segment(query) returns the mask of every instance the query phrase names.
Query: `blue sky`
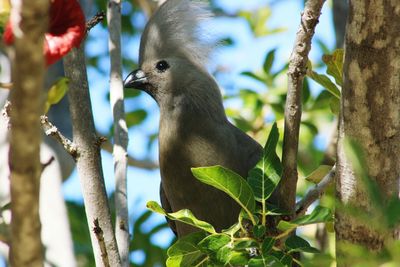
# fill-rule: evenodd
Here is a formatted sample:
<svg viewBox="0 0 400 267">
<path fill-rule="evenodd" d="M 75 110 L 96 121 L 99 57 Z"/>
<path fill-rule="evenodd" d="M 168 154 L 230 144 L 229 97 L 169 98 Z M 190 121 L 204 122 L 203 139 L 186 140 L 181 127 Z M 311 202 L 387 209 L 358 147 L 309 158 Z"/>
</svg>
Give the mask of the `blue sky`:
<svg viewBox="0 0 400 267">
<path fill-rule="evenodd" d="M 268 23 L 271 28 L 278 27 L 286 28 L 285 32 L 256 39 L 253 36 L 247 24 L 243 19 L 217 18 L 212 20 L 209 27 L 216 35 L 234 38 L 235 44 L 231 47 L 220 49 L 215 53 L 211 61 L 227 66 L 227 72 L 217 77 L 222 90 L 233 90 L 245 87 L 253 88 L 260 85 L 239 74 L 243 71 L 250 70 L 257 70 L 261 68 L 266 52 L 274 48 L 278 48 L 276 58 L 279 67 L 288 61 L 299 22 L 302 1 L 287 0 L 273 1 L 272 10 L 272 16 Z M 159 183 L 160 179 L 158 170 L 154 171 L 147 171 L 135 168 L 128 168 L 128 195 L 130 212 L 131 216 L 136 217 L 144 211 L 146 202 L 150 200 L 159 201 Z M 151 114 L 142 125 L 130 130 L 129 134 L 130 140 L 129 153 L 139 158 L 145 157 L 148 153 L 145 144 L 147 134 L 157 131 L 158 125 L 158 111 L 155 102 L 148 96 L 143 94 L 138 100 L 126 102 L 126 111 L 142 107 L 151 110 Z M 106 99 L 108 87 L 108 77 L 91 67 L 88 72 L 93 107 L 96 126 L 101 132 L 107 132 L 111 123 L 111 110 Z M 316 33 L 316 38 L 324 41 L 329 47 L 333 47 L 334 37 L 329 1 L 325 6 Z M 107 53 L 107 32 L 100 27 L 95 27 L 90 34 L 97 37 L 87 43 L 87 52 L 94 55 L 99 54 L 103 55 Z M 270 2 L 258 0 L 244 1 L 219 0 L 217 4 L 228 12 L 233 12 L 242 8 L 253 10 Z M 64 193 L 67 200 L 82 201 L 79 180 L 75 171 L 71 177 L 64 184 Z M 123 49 L 125 57 L 137 59 L 140 36 L 123 37 Z M 112 156 L 107 153 L 102 153 L 104 173 L 108 192 L 112 192 L 114 188 Z M 166 230 L 153 241 L 162 245 L 173 236 Z M 156 224 L 164 221 L 163 216 L 153 215 L 146 226 L 150 229 Z M 108 57 L 103 57 L 99 64 L 104 72 L 108 73 L 109 67 Z M 311 59 L 318 60 L 321 56 L 321 51 L 314 45 L 311 54 Z M 157 159 L 157 146 L 155 145 L 150 153 L 152 159 Z M 133 256 L 136 261 L 141 261 L 143 256 L 139 253 Z M 139 23 L 143 23 L 143 18 L 137 18 Z M 124 70 L 124 76 L 131 70 Z"/>
</svg>

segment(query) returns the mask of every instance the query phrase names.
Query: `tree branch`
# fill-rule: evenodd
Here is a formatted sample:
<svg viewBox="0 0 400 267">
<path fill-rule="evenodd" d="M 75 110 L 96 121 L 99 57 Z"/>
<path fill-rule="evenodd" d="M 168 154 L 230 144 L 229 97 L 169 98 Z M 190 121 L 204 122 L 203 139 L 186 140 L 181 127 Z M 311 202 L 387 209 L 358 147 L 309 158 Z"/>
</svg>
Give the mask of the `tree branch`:
<svg viewBox="0 0 400 267">
<path fill-rule="evenodd" d="M 105 16 L 106 15 L 104 11 L 99 11 L 101 12 L 96 13 L 91 19 L 86 22 L 86 33 L 87 33 L 95 26 L 99 23 L 104 20 Z"/>
<path fill-rule="evenodd" d="M 104 239 L 103 231 L 99 225 L 99 222 L 97 218 L 93 221 L 94 226 L 93 229 L 94 234 L 95 234 L 100 248 L 102 261 L 104 266 L 105 267 L 110 267 L 106 245 Z"/>
<path fill-rule="evenodd" d="M 140 169 L 154 170 L 159 168 L 159 164 L 158 163 L 151 160 L 143 159 L 137 159 L 133 157 L 128 154 L 127 156 L 128 162 L 127 162 L 129 166 L 133 167 L 142 168 Z M 113 153 L 113 146 L 110 141 L 106 140 L 108 141 L 103 142 L 102 146 L 101 148 L 110 153 Z"/>
<path fill-rule="evenodd" d="M 319 199 L 326 189 L 332 182 L 333 181 L 336 174 L 336 165 L 332 167 L 332 168 L 329 172 L 319 183 L 304 196 L 302 200 L 299 201 L 296 205 L 296 217 L 298 217 L 305 214 L 305 213 L 310 205 L 315 201 Z"/>
<path fill-rule="evenodd" d="M 41 224 L 39 216 L 39 199 L 40 179 L 42 168 L 40 161 L 41 132 L 38 119 L 43 109 L 43 89 L 45 69 L 45 61 L 43 55 L 44 34 L 47 28 L 49 0 L 30 1 L 25 0 L 23 1 L 13 1 L 11 13 L 11 22 L 15 33 L 13 50 L 10 56 L 12 63 L 12 72 L 13 88 L 10 92 L 12 107 L 10 111 L 10 121 L 11 127 L 9 157 L 10 174 L 11 218 L 11 235 L 10 260 L 11 266 L 43 266 L 43 248 L 41 240 Z"/>
<path fill-rule="evenodd" d="M 129 224 L 127 196 L 127 156 L 128 134 L 128 128 L 125 120 L 124 97 L 124 92 L 122 78 L 121 36 L 121 4 L 120 0 L 110 0 L 108 4 L 107 15 L 107 19 L 109 30 L 110 70 L 110 102 L 113 116 L 114 128 L 114 144 L 113 149 L 114 165 L 115 187 L 115 205 L 116 213 L 115 234 L 121 259 L 122 266 L 129 267 Z"/>
<path fill-rule="evenodd" d="M 285 110 L 285 118 L 284 135 L 282 159 L 283 169 L 283 173 L 282 180 L 278 189 L 280 206 L 284 209 L 290 211 L 295 212 L 296 185 L 298 177 L 297 168 L 297 159 L 299 132 L 301 117 L 301 93 L 303 86 L 303 80 L 306 73 L 309 52 L 311 48 L 311 41 L 325 0 L 307 0 L 304 11 L 302 14 L 300 26 L 296 36 L 296 38 L 289 64 L 288 77 L 288 89 Z"/>
<path fill-rule="evenodd" d="M 79 149 L 79 154 L 77 158 L 77 169 L 81 184 L 88 224 L 91 225 L 95 218 L 98 218 L 99 225 L 104 233 L 104 241 L 106 245 L 110 266 L 120 267 L 121 263 L 111 220 L 109 205 L 106 193 L 101 163 L 100 147 L 98 144 L 99 140 L 96 134 L 93 117 L 87 78 L 86 67 L 84 56 L 84 48 L 82 44 L 78 49 L 72 49 L 70 53 L 64 57 L 64 61 L 65 75 L 70 79 L 70 84 L 68 93 L 73 131 L 74 142 Z M 95 256 L 96 266 L 104 266 L 101 255 L 101 251 L 97 241 L 96 235 L 90 230 L 91 240 Z"/>
<path fill-rule="evenodd" d="M 69 154 L 73 157 L 75 161 L 78 155 L 78 149 L 76 145 L 59 131 L 56 126 L 49 122 L 48 118 L 45 114 L 40 117 L 40 120 L 42 128 L 47 136 L 51 136 L 59 142 Z"/>
</svg>

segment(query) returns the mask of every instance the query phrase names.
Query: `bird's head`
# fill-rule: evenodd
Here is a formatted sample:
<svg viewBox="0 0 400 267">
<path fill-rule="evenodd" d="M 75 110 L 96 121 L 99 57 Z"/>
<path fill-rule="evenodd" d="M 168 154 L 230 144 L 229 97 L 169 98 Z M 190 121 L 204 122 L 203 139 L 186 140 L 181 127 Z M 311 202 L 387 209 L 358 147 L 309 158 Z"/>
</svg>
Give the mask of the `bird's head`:
<svg viewBox="0 0 400 267">
<path fill-rule="evenodd" d="M 203 76 L 209 76 L 204 67 L 207 59 L 213 47 L 207 40 L 201 32 L 200 22 L 210 17 L 210 12 L 208 12 L 200 1 L 180 0 L 167 0 L 155 13 L 147 24 L 141 38 L 139 56 L 139 69 L 132 71 L 127 77 L 124 82 L 124 88 L 134 88 L 143 90 L 148 93 L 159 103 L 163 96 L 180 93 L 177 91 L 192 87 Z M 212 77 L 203 77 L 203 79 L 208 79 Z"/>
</svg>

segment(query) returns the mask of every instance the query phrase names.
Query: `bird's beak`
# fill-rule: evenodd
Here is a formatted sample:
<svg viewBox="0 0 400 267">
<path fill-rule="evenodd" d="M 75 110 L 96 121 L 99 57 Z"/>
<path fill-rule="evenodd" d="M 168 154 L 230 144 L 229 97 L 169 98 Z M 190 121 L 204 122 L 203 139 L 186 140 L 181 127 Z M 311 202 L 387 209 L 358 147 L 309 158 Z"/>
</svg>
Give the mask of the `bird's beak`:
<svg viewBox="0 0 400 267">
<path fill-rule="evenodd" d="M 145 74 L 141 69 L 137 69 L 137 70 L 131 72 L 126 78 L 123 84 L 125 88 L 130 88 L 143 89 L 144 87 L 148 82 L 148 80 Z"/>
</svg>

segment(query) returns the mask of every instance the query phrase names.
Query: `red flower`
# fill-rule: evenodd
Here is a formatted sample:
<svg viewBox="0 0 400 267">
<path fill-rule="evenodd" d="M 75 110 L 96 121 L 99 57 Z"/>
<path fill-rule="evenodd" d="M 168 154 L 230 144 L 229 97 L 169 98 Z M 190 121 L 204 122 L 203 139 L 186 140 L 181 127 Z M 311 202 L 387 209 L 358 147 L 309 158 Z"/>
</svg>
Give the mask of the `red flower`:
<svg viewBox="0 0 400 267">
<path fill-rule="evenodd" d="M 78 47 L 84 38 L 86 30 L 85 18 L 79 3 L 75 0 L 52 0 L 50 8 L 49 29 L 45 35 L 44 52 L 46 58 L 47 66 L 52 64 L 64 56 L 74 47 Z M 9 21 L 6 26 L 3 39 L 6 44 L 12 44 L 14 40 L 13 30 L 10 21 Z"/>
</svg>

